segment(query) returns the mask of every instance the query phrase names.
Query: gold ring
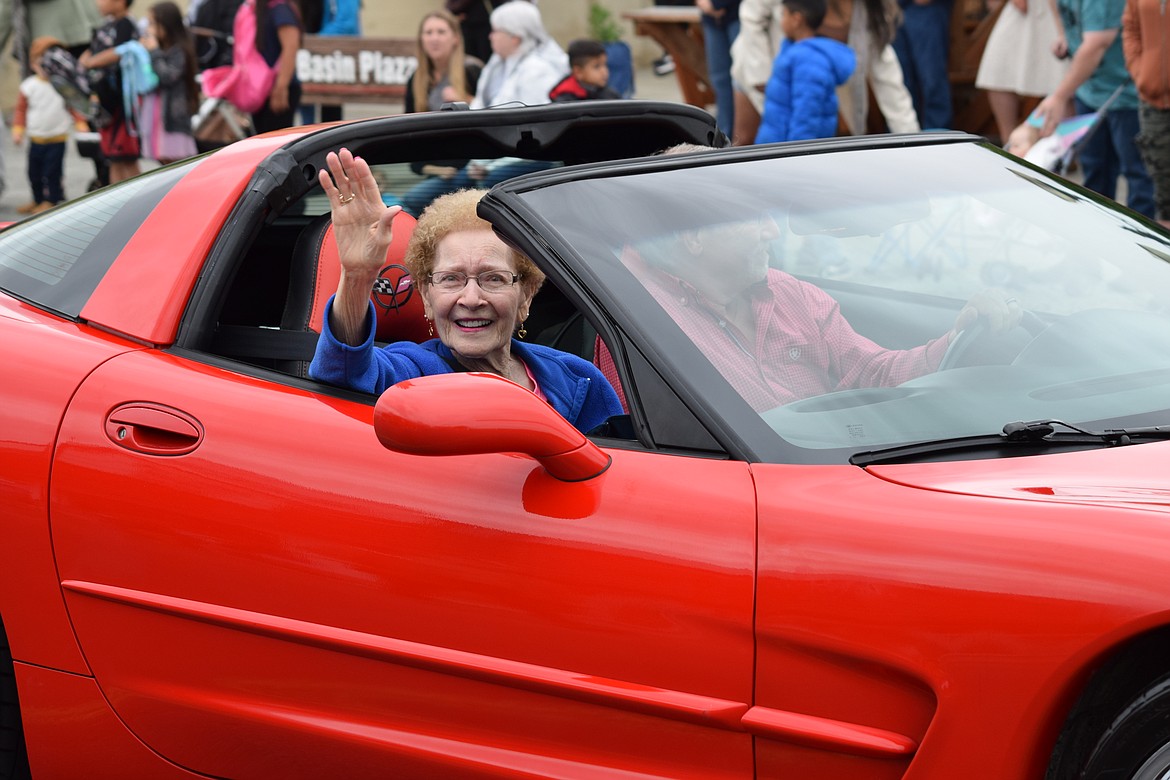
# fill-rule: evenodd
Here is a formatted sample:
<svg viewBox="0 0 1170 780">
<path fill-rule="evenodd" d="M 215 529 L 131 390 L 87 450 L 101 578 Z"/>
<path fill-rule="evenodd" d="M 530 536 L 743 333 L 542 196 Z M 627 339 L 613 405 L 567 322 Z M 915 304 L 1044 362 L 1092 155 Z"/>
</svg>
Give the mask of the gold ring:
<svg viewBox="0 0 1170 780">
<path fill-rule="evenodd" d="M 356 198 L 356 194 L 351 194 L 348 196 L 339 196 L 339 204 L 343 205 L 347 204 L 351 202 Z"/>
</svg>

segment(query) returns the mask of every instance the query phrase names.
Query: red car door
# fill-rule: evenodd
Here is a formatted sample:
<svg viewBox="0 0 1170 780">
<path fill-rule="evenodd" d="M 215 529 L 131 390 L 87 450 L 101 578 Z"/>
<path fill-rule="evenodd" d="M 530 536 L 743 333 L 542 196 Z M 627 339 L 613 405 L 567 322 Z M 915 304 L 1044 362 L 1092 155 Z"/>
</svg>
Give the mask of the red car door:
<svg viewBox="0 0 1170 780">
<path fill-rule="evenodd" d="M 77 393 L 64 419 L 51 480 L 51 523 L 60 576 L 81 648 L 110 705 L 130 730 L 158 753 L 193 771 L 231 777 L 474 777 L 518 773 L 579 778 L 625 771 L 667 776 L 751 777 L 753 742 L 741 723 L 752 697 L 755 501 L 745 463 L 616 449 L 608 472 L 586 483 L 558 483 L 530 458 L 514 454 L 444 457 L 409 456 L 385 450 L 372 432 L 372 406 L 257 379 L 154 350 L 115 357 L 95 371 Z"/>
<path fill-rule="evenodd" d="M 915 673 L 955 649 L 935 648 L 922 657 L 923 637 L 913 635 L 914 620 L 905 618 L 921 606 L 922 598 L 906 571 L 922 564 L 908 552 L 917 540 L 907 518 L 921 513 L 921 498 L 912 510 L 897 488 L 852 465 L 793 465 L 759 464 L 752 466 L 759 497 L 759 547 L 756 633 L 758 645 L 755 705 L 745 719 L 757 732 L 757 769 L 761 777 L 865 778 L 875 780 L 896 780 L 906 775 L 936 711 L 937 702 L 929 680 Z M 940 613 L 963 614 L 963 610 L 944 601 L 938 605 Z M 949 561 L 941 572 L 957 572 L 958 561 Z"/>
</svg>

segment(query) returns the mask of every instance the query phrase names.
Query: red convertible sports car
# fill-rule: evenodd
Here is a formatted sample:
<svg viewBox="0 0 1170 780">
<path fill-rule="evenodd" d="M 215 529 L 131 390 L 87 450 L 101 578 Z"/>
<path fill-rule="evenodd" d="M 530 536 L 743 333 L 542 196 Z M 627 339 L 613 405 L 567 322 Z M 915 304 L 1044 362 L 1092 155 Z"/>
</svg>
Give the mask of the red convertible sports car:
<svg viewBox="0 0 1170 780">
<path fill-rule="evenodd" d="M 3 778 L 359 778 L 642 777 L 1009 780 L 1170 777 L 1170 260 L 1170 238 L 1149 221 L 963 133 L 880 136 L 729 149 L 705 112 L 679 105 L 621 101 L 391 117 L 263 135 L 107 188 L 0 231 L 0 742 Z M 581 434 L 537 396 L 495 376 L 462 372 L 408 380 L 375 397 L 308 378 L 325 296 L 337 286 L 338 256 L 318 175 L 329 150 L 349 147 L 372 165 L 388 203 L 409 200 L 422 161 L 500 160 L 531 172 L 495 183 L 478 208 L 499 234 L 548 273 L 527 326 L 528 338 L 593 360 L 620 392 L 626 413 Z M 380 341 L 428 338 L 416 289 L 400 264 L 413 219 L 401 215 L 374 300 Z"/>
</svg>

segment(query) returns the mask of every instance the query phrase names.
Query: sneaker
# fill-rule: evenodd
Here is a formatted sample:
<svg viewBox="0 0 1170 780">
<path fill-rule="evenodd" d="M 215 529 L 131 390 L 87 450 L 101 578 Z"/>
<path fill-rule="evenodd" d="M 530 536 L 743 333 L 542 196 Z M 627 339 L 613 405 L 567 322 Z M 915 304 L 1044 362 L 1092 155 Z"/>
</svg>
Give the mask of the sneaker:
<svg viewBox="0 0 1170 780">
<path fill-rule="evenodd" d="M 56 204 L 46 201 L 35 205 L 28 213 L 31 215 L 39 214 L 53 208 Z"/>
<path fill-rule="evenodd" d="M 17 207 L 16 212 L 23 215 L 31 214 L 39 206 L 38 202 L 35 201 L 29 202 Z"/>
<path fill-rule="evenodd" d="M 653 70 L 656 75 L 661 76 L 665 76 L 675 71 L 675 65 L 671 54 L 665 54 L 653 62 Z"/>
</svg>

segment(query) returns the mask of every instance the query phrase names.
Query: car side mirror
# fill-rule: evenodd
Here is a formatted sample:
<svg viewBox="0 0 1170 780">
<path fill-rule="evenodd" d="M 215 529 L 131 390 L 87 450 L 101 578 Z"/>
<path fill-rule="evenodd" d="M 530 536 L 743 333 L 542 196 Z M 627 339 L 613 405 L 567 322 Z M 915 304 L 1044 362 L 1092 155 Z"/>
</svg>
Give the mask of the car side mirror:
<svg viewBox="0 0 1170 780">
<path fill-rule="evenodd" d="M 398 452 L 417 455 L 446 456 L 512 452 L 528 455 L 541 463 L 551 476 L 563 481 L 575 482 L 592 479 L 608 469 L 611 458 L 545 402 L 517 384 L 494 374 L 472 372 L 434 375 L 403 381 L 387 389 L 377 401 L 374 414 L 374 429 L 384 447 Z"/>
</svg>

